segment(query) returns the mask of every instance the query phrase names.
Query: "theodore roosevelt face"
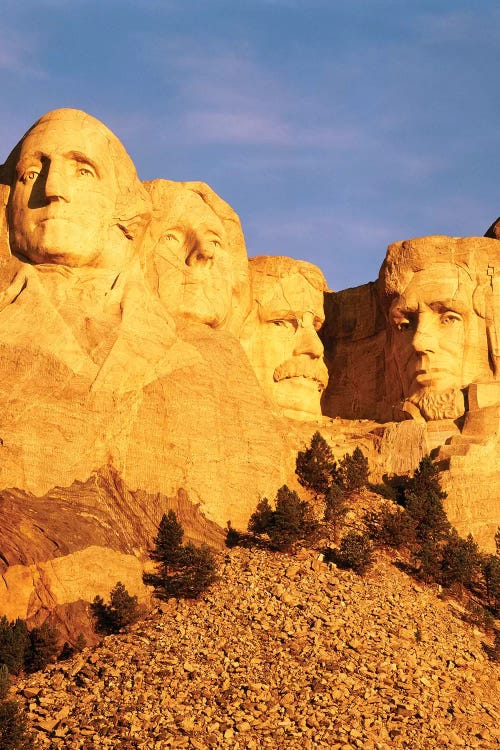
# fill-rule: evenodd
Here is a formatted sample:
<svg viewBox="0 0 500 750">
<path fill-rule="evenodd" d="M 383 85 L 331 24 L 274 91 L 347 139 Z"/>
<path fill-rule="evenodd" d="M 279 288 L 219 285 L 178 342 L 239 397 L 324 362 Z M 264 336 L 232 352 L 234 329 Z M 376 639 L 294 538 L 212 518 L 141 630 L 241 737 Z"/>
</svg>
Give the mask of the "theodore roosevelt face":
<svg viewBox="0 0 500 750">
<path fill-rule="evenodd" d="M 324 309 L 323 292 L 310 284 L 306 278 L 298 272 L 280 278 L 270 275 L 265 277 L 265 281 L 260 281 L 255 296 L 255 315 L 245 324 L 241 342 L 264 390 L 277 405 L 288 411 L 316 417 L 321 415 L 320 398 L 328 380 L 328 374 L 323 358 L 323 345 L 318 335 L 318 331 L 324 321 Z"/>
</svg>

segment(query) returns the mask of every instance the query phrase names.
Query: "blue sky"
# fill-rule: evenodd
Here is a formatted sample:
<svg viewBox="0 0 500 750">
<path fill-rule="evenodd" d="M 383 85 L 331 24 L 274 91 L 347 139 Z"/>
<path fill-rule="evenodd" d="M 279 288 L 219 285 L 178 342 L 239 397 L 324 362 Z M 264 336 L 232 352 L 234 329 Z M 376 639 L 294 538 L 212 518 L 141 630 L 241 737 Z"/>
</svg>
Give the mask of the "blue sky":
<svg viewBox="0 0 500 750">
<path fill-rule="evenodd" d="M 500 5 L 491 0 L 206 0 L 0 0 L 0 161 L 4 160 L 26 129 L 44 112 L 62 105 L 82 109 L 104 121 L 124 142 L 142 179 L 205 180 L 236 209 L 242 221 L 249 254 L 283 254 L 312 261 L 322 268 L 332 289 L 338 290 L 375 279 L 389 242 L 428 234 L 481 235 L 500 212 L 497 155 L 500 151 Z"/>
</svg>

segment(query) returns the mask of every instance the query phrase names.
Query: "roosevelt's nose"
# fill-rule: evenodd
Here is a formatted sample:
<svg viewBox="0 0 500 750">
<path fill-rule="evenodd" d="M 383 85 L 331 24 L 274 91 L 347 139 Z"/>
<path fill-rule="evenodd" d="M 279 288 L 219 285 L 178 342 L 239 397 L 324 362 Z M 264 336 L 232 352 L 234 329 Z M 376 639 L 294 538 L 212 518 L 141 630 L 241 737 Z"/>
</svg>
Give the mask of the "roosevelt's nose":
<svg viewBox="0 0 500 750">
<path fill-rule="evenodd" d="M 191 232 L 186 238 L 186 261 L 187 266 L 205 265 L 213 259 L 215 254 L 215 248 L 213 244 L 205 240 L 195 232 Z"/>
<path fill-rule="evenodd" d="M 324 349 L 323 345 L 313 325 L 304 325 L 299 327 L 296 333 L 295 340 L 295 344 L 293 352 L 294 356 L 303 355 L 309 356 L 314 359 L 319 358 L 323 355 Z"/>
<path fill-rule="evenodd" d="M 45 195 L 48 201 L 53 201 L 62 200 L 66 202 L 71 202 L 71 187 L 68 176 L 65 171 L 63 166 L 57 162 L 52 161 L 45 167 Z"/>
</svg>

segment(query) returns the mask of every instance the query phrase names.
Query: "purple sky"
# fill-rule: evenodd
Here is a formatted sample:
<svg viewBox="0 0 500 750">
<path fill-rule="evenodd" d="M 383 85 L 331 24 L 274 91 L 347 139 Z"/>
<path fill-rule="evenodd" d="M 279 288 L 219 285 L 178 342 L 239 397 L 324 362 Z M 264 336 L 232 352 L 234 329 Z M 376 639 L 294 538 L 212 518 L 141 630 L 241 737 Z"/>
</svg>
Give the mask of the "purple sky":
<svg viewBox="0 0 500 750">
<path fill-rule="evenodd" d="M 83 109 L 104 121 L 125 143 L 142 179 L 205 180 L 231 204 L 241 216 L 249 254 L 283 254 L 312 261 L 322 268 L 332 289 L 341 289 L 375 279 L 389 242 L 427 234 L 480 235 L 500 213 L 500 197 L 494 156 L 499 150 L 500 6 L 494 1 L 428 0 L 168 0 L 1 0 L 0 53 L 1 116 L 0 121 L 1 162 L 24 132 L 44 112 L 63 105 Z"/>
</svg>

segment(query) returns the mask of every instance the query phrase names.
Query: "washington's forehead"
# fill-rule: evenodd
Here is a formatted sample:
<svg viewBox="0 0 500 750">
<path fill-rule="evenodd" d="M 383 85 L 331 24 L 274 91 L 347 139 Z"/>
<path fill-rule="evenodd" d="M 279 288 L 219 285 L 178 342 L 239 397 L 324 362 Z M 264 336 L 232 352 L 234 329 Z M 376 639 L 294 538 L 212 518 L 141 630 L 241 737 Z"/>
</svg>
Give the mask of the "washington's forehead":
<svg viewBox="0 0 500 750">
<path fill-rule="evenodd" d="M 63 120 L 43 121 L 25 136 L 21 146 L 21 158 L 26 154 L 39 152 L 49 155 L 53 153 L 64 153 L 70 151 L 76 151 L 97 155 L 110 161 L 109 148 L 109 137 L 100 129 L 91 123 L 86 124 L 81 122 L 73 123 Z"/>
</svg>

